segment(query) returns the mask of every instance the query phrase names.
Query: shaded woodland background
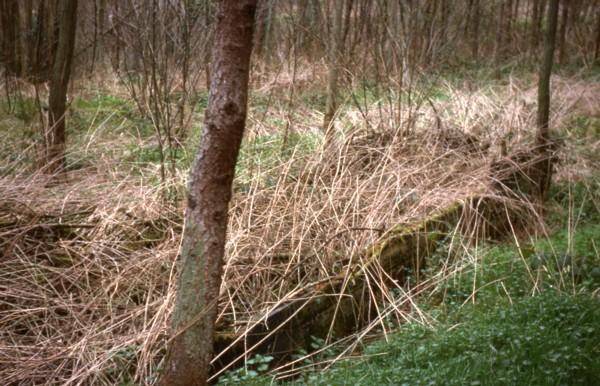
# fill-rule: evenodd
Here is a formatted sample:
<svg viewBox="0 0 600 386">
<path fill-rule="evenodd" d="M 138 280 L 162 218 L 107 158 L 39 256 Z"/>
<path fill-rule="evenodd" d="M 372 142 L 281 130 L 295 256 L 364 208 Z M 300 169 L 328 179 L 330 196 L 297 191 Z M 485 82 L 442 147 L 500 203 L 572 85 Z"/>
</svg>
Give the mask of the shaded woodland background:
<svg viewBox="0 0 600 386">
<path fill-rule="evenodd" d="M 328 127 L 340 103 L 340 89 L 362 87 L 381 94 L 391 90 L 397 94 L 414 88 L 414 83 L 425 73 L 433 79 L 438 72 L 461 68 L 473 68 L 495 64 L 498 77 L 516 61 L 534 66 L 540 62 L 542 51 L 542 22 L 547 9 L 548 1 L 410 1 L 348 1 L 324 2 L 307 1 L 260 1 L 254 41 L 254 59 L 253 79 L 258 85 L 267 83 L 265 77 L 288 83 L 287 90 L 280 90 L 274 100 L 285 100 L 292 111 L 295 96 L 318 79 L 326 86 L 326 93 L 321 93 L 324 131 Z M 162 153 L 169 159 L 166 149 L 177 147 L 189 135 L 192 107 L 197 101 L 199 90 L 207 89 L 214 7 L 212 1 L 106 1 L 81 2 L 76 19 L 77 42 L 74 51 L 74 79 L 84 79 L 108 72 L 125 86 L 140 115 L 151 122 L 158 135 Z M 17 98 L 22 89 L 32 87 L 43 100 L 45 91 L 39 87 L 50 80 L 58 39 L 57 1 L 32 1 L 2 1 L 2 58 L 7 101 Z M 600 54 L 600 25 L 597 0 L 561 1 L 555 59 L 560 64 L 594 65 Z M 393 117 L 393 126 L 412 119 L 411 115 Z M 289 135 L 290 121 L 284 129 L 284 143 Z M 392 107 L 401 102 L 394 98 L 386 103 Z"/>
<path fill-rule="evenodd" d="M 236 172 L 227 239 L 224 282 L 221 288 L 213 379 L 236 383 L 263 364 L 260 374 L 270 371 L 285 379 L 363 351 L 364 345 L 409 323 L 436 326 L 432 304 L 475 303 L 485 288 L 494 288 L 494 296 L 511 299 L 553 288 L 568 292 L 597 294 L 597 248 L 599 116 L 600 4 L 598 0 L 559 1 L 550 122 L 555 175 L 548 203 L 540 203 L 535 184 L 539 145 L 536 138 L 537 78 L 542 59 L 549 0 L 384 1 L 358 0 L 260 0 L 256 16 L 247 128 Z M 71 19 L 57 17 L 71 0 L 0 0 L 0 62 L 3 94 L 0 101 L 0 376 L 8 384 L 153 384 L 164 357 L 177 274 L 174 263 L 181 241 L 186 178 L 196 150 L 209 93 L 215 2 L 184 0 L 80 0 Z M 586 252 L 576 252 L 571 241 L 564 243 L 572 262 L 560 265 L 557 249 L 537 244 L 565 227 L 573 235 L 578 224 L 589 225 Z M 497 242 L 516 242 L 518 252 L 489 262 L 485 254 Z M 52 95 L 68 95 L 62 114 L 53 117 Z M 59 45 L 61 34 L 75 37 L 71 56 L 67 44 Z M 60 77 L 70 60 L 68 79 Z"/>
</svg>

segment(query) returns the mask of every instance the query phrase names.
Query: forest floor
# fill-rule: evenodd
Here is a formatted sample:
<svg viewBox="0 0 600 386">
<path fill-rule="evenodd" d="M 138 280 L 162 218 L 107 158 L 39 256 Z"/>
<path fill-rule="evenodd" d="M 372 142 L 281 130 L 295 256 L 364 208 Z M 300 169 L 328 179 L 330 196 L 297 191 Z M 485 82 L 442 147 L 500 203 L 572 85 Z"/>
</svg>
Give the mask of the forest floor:
<svg viewBox="0 0 600 386">
<path fill-rule="evenodd" d="M 366 84 L 348 86 L 336 121 L 334 142 L 324 148 L 321 126 L 322 91 L 301 72 L 291 101 L 286 77 L 257 85 L 251 97 L 248 127 L 238 164 L 231 209 L 219 323 L 240 338 L 279 305 L 305 295 L 304 290 L 340 274 L 393 226 L 414 223 L 458 202 L 463 203 L 474 196 L 498 199 L 507 211 L 521 207 L 529 216 L 500 239 L 478 230 L 466 235 L 458 230 L 444 240 L 422 270 L 407 271 L 404 283 L 387 280 L 377 267 L 364 269 L 370 299 L 377 304 L 375 314 L 351 336 L 312 336 L 309 347 L 299 347 L 292 362 L 278 363 L 268 354 L 247 354 L 242 368 L 224 367 L 213 379 L 225 383 L 272 383 L 275 376 L 284 381 L 312 384 L 592 384 L 600 382 L 600 323 L 598 291 L 600 283 L 600 153 L 600 78 L 597 72 L 560 72 L 553 77 L 552 126 L 558 145 L 554 184 L 544 211 L 529 196 L 498 197 L 489 169 L 496 160 L 530 150 L 534 142 L 536 86 L 532 72 L 503 73 L 500 79 L 443 76 L 418 82 L 409 94 Z M 122 86 L 107 84 L 94 88 L 83 82 L 71 104 L 68 138 L 68 178 L 56 185 L 39 168 L 39 119 L 33 98 L 26 94 L 10 107 L 5 99 L 0 106 L 0 345 L 0 378 L 8 384 L 149 384 L 155 381 L 168 337 L 168 320 L 175 292 L 175 260 L 179 246 L 183 212 L 182 193 L 199 135 L 206 93 L 197 94 L 192 130 L 181 147 L 169 151 L 164 165 L 154 130 L 147 120 L 141 117 Z M 167 173 L 161 180 L 161 165 Z"/>
</svg>

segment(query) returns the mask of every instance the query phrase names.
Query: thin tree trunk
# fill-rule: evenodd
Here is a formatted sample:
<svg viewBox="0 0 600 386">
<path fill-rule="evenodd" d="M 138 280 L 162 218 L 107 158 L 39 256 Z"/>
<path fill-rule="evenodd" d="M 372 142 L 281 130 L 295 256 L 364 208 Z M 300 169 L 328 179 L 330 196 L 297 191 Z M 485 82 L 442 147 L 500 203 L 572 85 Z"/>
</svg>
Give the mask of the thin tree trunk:
<svg viewBox="0 0 600 386">
<path fill-rule="evenodd" d="M 77 0 L 60 0 L 58 14 L 60 21 L 56 54 L 54 56 L 54 62 L 50 82 L 48 131 L 49 135 L 47 155 L 49 156 L 47 160 L 50 172 L 57 173 L 64 173 L 66 164 L 65 155 L 65 126 L 66 100 L 71 71 L 71 67 L 75 42 L 77 15 Z"/>
<path fill-rule="evenodd" d="M 29 72 L 29 63 L 31 42 L 29 38 L 31 31 L 32 4 L 31 0 L 25 0 L 21 2 L 22 5 L 19 10 L 20 27 L 20 34 L 19 39 L 20 43 L 21 65 L 21 78 L 27 79 Z"/>
<path fill-rule="evenodd" d="M 474 60 L 477 61 L 479 56 L 479 31 L 480 7 L 479 0 L 475 0 L 473 7 L 474 7 L 474 11 L 472 23 L 471 39 L 472 47 L 472 55 Z"/>
<path fill-rule="evenodd" d="M 183 26 L 181 32 L 182 33 L 181 37 L 183 48 L 183 53 L 181 74 L 182 78 L 182 89 L 178 109 L 179 121 L 178 130 L 176 134 L 175 143 L 177 147 L 182 146 L 187 137 L 187 113 L 186 109 L 188 101 L 188 85 L 190 54 L 190 31 L 193 20 L 192 16 L 194 11 L 190 0 L 186 0 L 184 3 L 184 10 L 185 14 L 182 19 Z"/>
<path fill-rule="evenodd" d="M 447 36 L 449 16 L 450 9 L 448 3 L 448 1 L 444 0 L 441 1 L 440 14 L 440 28 L 441 36 L 443 37 Z"/>
<path fill-rule="evenodd" d="M 538 89 L 537 134 L 537 144 L 543 157 L 538 184 L 540 193 L 540 197 L 543 201 L 549 188 L 552 176 L 551 141 L 549 129 L 550 89 L 550 80 L 553 64 L 558 12 L 558 4 L 559 0 L 551 0 L 548 10 L 547 26 L 544 44 L 544 55 L 540 70 Z"/>
<path fill-rule="evenodd" d="M 323 130 L 325 133 L 325 142 L 326 144 L 332 135 L 331 125 L 339 103 L 338 98 L 338 81 L 340 69 L 340 52 L 342 49 L 342 33 L 343 29 L 342 25 L 344 5 L 343 0 L 333 1 L 334 9 L 333 25 L 331 26 L 328 51 L 328 65 L 327 88 L 327 95 L 326 106 L 323 124 Z"/>
<path fill-rule="evenodd" d="M 46 47 L 46 52 L 40 52 L 42 62 L 46 59 L 48 64 L 44 66 L 45 72 L 44 79 L 48 79 L 52 77 L 53 65 L 57 51 L 60 26 L 60 16 L 58 13 L 60 10 L 61 4 L 59 0 L 49 0 L 39 3 L 45 8 L 45 12 L 43 14 L 45 17 L 44 25 L 45 29 L 45 37 L 43 36 L 41 40 Z"/>
<path fill-rule="evenodd" d="M 267 28 L 269 7 L 268 0 L 258 0 L 257 5 L 256 18 L 256 22 L 254 36 L 254 49 L 255 57 L 260 59 L 262 58 L 264 41 Z"/>
<path fill-rule="evenodd" d="M 98 41 L 99 31 L 98 33 L 99 25 L 98 27 L 99 21 L 99 17 L 98 4 L 96 0 L 93 1 L 94 24 L 93 29 L 92 56 L 90 68 L 90 76 L 93 76 L 94 70 L 97 54 L 98 48 Z"/>
<path fill-rule="evenodd" d="M 204 129 L 197 158 L 191 170 L 181 254 L 181 265 L 178 292 L 172 321 L 173 335 L 166 358 L 164 372 L 159 382 L 160 385 L 206 385 L 208 376 L 213 344 L 214 326 L 217 315 L 217 305 L 222 272 L 229 204 L 236 161 L 244 130 L 246 117 L 249 71 L 256 0 L 222 1 L 218 3 L 216 19 L 216 33 L 213 46 L 210 97 L 206 111 Z"/>
<path fill-rule="evenodd" d="M 113 21 L 112 25 L 113 33 L 114 38 L 115 36 L 115 41 L 113 44 L 114 49 L 113 58 L 113 69 L 118 73 L 120 72 L 121 64 L 121 57 L 120 50 L 121 52 L 120 32 L 117 26 L 119 22 L 117 21 Z M 119 5 L 120 1 L 116 1 L 114 6 L 115 8 L 114 15 L 120 15 Z"/>
<path fill-rule="evenodd" d="M 466 37 L 467 36 L 469 35 L 469 31 L 472 18 L 472 13 L 473 5 L 475 0 L 468 0 L 467 5 L 466 14 L 464 18 L 465 23 L 463 33 Z"/>
<path fill-rule="evenodd" d="M 105 36 L 107 32 L 106 29 L 106 0 L 99 0 L 98 11 L 98 28 L 100 33 L 98 37 L 97 48 L 98 52 L 97 53 L 100 60 L 100 65 L 104 65 L 105 47 Z"/>
<path fill-rule="evenodd" d="M 561 18 L 559 31 L 558 54 L 558 63 L 563 64 L 565 60 L 566 50 L 566 38 L 569 16 L 569 5 L 567 2 L 563 2 L 562 7 L 561 14 Z"/>
<path fill-rule="evenodd" d="M 530 52 L 532 57 L 536 56 L 539 28 L 538 30 L 538 20 L 540 19 L 539 14 L 539 4 L 542 0 L 533 0 L 532 4 L 531 23 L 531 28 L 530 32 L 531 36 L 531 43 Z"/>
<path fill-rule="evenodd" d="M 504 42 L 507 46 L 507 49 L 511 47 L 512 40 L 513 22 L 514 18 L 513 13 L 513 0 L 508 0 L 507 4 L 506 5 L 506 14 L 505 18 L 506 20 L 505 24 L 506 28 L 506 34 Z"/>
<path fill-rule="evenodd" d="M 271 63 L 272 54 L 270 49 L 272 42 L 271 42 L 273 31 L 273 10 L 275 5 L 269 0 L 265 0 L 267 3 L 267 14 L 263 33 L 261 51 L 262 49 L 262 56 L 268 69 Z"/>
<path fill-rule="evenodd" d="M 17 0 L 2 0 L 0 3 L 0 45 L 1 43 L 0 61 L 11 74 L 18 77 L 21 73 L 21 57 L 19 52 L 20 44 L 20 40 L 19 31 L 20 27 L 19 12 L 19 4 Z"/>
<path fill-rule="evenodd" d="M 596 63 L 600 61 L 600 12 L 597 13 L 596 28 L 596 37 L 595 41 L 594 58 L 594 62 Z"/>
<path fill-rule="evenodd" d="M 498 5 L 499 9 L 498 12 L 499 16 L 496 27 L 496 39 L 495 46 L 494 59 L 496 63 L 500 63 L 500 62 L 503 57 L 503 41 L 504 33 L 506 33 L 504 26 L 505 26 L 505 16 L 506 6 L 504 2 L 502 2 Z M 499 76 L 499 66 L 496 70 L 497 72 L 497 76 Z"/>
</svg>

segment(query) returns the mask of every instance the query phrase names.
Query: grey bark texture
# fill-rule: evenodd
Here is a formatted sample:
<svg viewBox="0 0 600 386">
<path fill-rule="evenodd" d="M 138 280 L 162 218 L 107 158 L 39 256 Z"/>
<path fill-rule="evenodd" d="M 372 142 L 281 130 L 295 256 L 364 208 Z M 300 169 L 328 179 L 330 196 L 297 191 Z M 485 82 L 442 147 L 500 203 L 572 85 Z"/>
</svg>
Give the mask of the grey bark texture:
<svg viewBox="0 0 600 386">
<path fill-rule="evenodd" d="M 213 45 L 210 94 L 199 151 L 190 175 L 182 246 L 179 285 L 172 322 L 173 332 L 159 385 L 206 385 L 208 377 L 212 351 L 219 290 L 221 283 L 229 204 L 236 162 L 244 130 L 246 117 L 249 71 L 256 0 L 245 0 L 235 1 L 221 0 L 217 6 L 215 38 Z"/>
</svg>

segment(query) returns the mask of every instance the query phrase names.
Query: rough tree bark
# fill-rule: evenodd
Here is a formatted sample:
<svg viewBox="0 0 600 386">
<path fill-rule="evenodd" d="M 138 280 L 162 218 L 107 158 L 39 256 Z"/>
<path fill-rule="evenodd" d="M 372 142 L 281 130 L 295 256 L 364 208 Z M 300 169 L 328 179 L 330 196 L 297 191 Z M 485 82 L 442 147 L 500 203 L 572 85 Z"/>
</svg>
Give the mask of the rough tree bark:
<svg viewBox="0 0 600 386">
<path fill-rule="evenodd" d="M 57 46 L 50 80 L 48 125 L 47 134 L 47 165 L 51 173 L 64 173 L 66 164 L 65 153 L 65 121 L 67 90 L 70 78 L 75 41 L 77 18 L 77 0 L 60 0 L 58 14 L 60 20 Z"/>
<path fill-rule="evenodd" d="M 547 25 L 544 44 L 544 56 L 541 64 L 538 85 L 537 137 L 537 145 L 543 157 L 543 162 L 541 162 L 538 184 L 541 199 L 544 200 L 549 187 L 552 176 L 552 161 L 551 157 L 552 145 L 549 130 L 550 87 L 550 80 L 554 58 L 558 13 L 558 6 L 559 0 L 551 0 L 548 10 Z"/>
<path fill-rule="evenodd" d="M 197 157 L 190 173 L 181 256 L 180 276 L 177 297 L 172 321 L 173 335 L 166 358 L 164 370 L 159 385 L 206 385 L 212 353 L 215 320 L 217 316 L 217 303 L 221 282 L 228 212 L 235 166 L 245 126 L 250 61 L 256 0 L 245 0 L 235 1 L 221 0 L 217 6 L 215 38 L 213 48 L 209 102 L 205 115 L 204 129 Z"/>
</svg>

